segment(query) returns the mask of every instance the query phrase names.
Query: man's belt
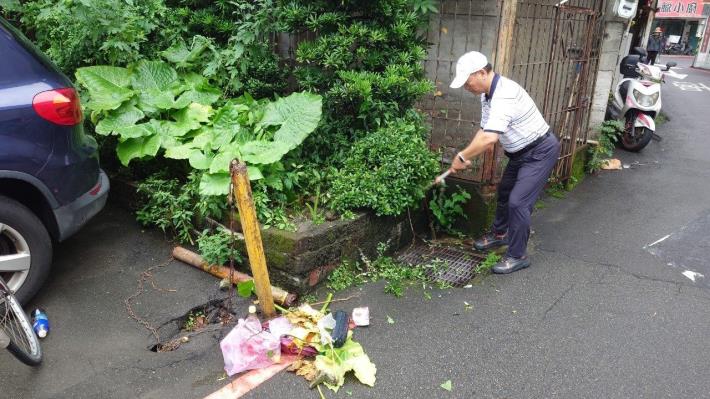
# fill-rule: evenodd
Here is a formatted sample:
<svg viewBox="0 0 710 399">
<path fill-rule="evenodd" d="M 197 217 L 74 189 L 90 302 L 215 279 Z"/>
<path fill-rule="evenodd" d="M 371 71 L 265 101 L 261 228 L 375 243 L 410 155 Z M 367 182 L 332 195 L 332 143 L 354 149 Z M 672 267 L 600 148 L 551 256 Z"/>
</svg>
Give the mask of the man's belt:
<svg viewBox="0 0 710 399">
<path fill-rule="evenodd" d="M 551 132 L 549 130 L 548 132 L 539 137 L 535 140 L 522 149 L 517 151 L 513 153 L 505 152 L 506 156 L 512 159 L 517 159 L 538 145 L 550 136 Z"/>
</svg>

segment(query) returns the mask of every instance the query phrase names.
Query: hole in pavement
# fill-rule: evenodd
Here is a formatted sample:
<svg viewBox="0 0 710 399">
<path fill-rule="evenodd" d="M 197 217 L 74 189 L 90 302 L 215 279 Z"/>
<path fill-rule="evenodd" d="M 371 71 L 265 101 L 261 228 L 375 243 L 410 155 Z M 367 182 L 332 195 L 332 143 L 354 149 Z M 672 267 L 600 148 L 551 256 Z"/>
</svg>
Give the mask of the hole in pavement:
<svg viewBox="0 0 710 399">
<path fill-rule="evenodd" d="M 175 350 L 182 344 L 189 341 L 191 337 L 202 333 L 219 331 L 226 327 L 230 327 L 236 322 L 238 313 L 246 313 L 240 308 L 243 307 L 233 301 L 229 311 L 229 298 L 222 298 L 218 299 L 214 299 L 204 304 L 196 306 L 191 309 L 186 313 L 167 322 L 158 328 L 161 339 L 161 343 L 156 343 L 151 334 L 152 343 L 146 348 L 152 352 L 167 352 Z"/>
</svg>

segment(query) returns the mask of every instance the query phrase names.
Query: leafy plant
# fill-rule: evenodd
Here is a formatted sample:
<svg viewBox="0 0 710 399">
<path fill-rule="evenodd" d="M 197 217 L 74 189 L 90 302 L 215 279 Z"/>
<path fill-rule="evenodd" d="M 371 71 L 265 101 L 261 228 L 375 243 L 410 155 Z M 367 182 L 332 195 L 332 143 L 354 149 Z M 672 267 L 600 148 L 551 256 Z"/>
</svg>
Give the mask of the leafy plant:
<svg viewBox="0 0 710 399">
<path fill-rule="evenodd" d="M 335 175 L 331 190 L 332 198 L 331 203 L 334 209 L 341 211 L 363 208 L 373 209 L 377 215 L 399 215 L 424 197 L 424 187 L 429 183 L 439 167 L 437 156 L 428 149 L 422 137 L 423 126 L 412 120 L 402 119 L 396 123 L 382 128 L 357 142 L 345 160 L 343 168 Z"/>
<path fill-rule="evenodd" d="M 305 204 L 308 209 L 310 213 L 310 217 L 313 223 L 316 225 L 322 224 L 325 220 L 325 218 L 319 211 L 318 207 L 321 197 L 320 186 L 318 186 L 315 193 L 312 204 L 308 203 Z"/>
<path fill-rule="evenodd" d="M 257 216 L 264 228 L 275 227 L 282 230 L 295 230 L 295 225 L 290 221 L 284 204 L 270 198 L 269 193 L 270 188 L 265 184 L 259 181 L 254 185 L 252 193 L 257 212 Z"/>
<path fill-rule="evenodd" d="M 438 13 L 438 9 L 437 9 L 435 0 L 413 0 L 414 10 L 419 13 L 424 14 L 434 13 Z"/>
<path fill-rule="evenodd" d="M 256 289 L 254 280 L 246 280 L 248 281 L 243 281 L 238 283 L 237 286 L 237 291 L 238 295 L 244 298 L 248 298 L 252 296 L 255 292 Z"/>
<path fill-rule="evenodd" d="M 606 161 L 612 154 L 621 132 L 623 132 L 624 127 L 622 121 L 611 120 L 613 121 L 604 121 L 600 127 L 600 132 L 598 140 L 598 145 L 589 147 L 588 152 L 587 172 L 593 173 L 601 169 Z"/>
<path fill-rule="evenodd" d="M 561 181 L 554 177 L 551 177 L 548 181 L 548 186 L 545 192 L 552 197 L 559 199 L 565 198 L 566 194 L 565 184 Z"/>
<path fill-rule="evenodd" d="M 468 218 L 464 212 L 462 206 L 472 197 L 463 187 L 459 187 L 458 191 L 452 192 L 449 196 L 445 190 L 435 190 L 429 203 L 429 208 L 435 217 L 438 224 L 445 231 L 449 233 L 454 233 L 454 224 L 459 217 Z"/>
<path fill-rule="evenodd" d="M 361 2 L 349 0 L 338 2 L 291 0 L 275 13 L 279 30 L 297 33 L 310 32 L 316 33 L 300 41 L 296 50 L 296 65 L 293 72 L 297 89 L 314 91 L 323 94 L 324 113 L 321 125 L 304 143 L 300 152 L 302 159 L 319 166 L 333 166 L 346 175 L 350 170 L 342 172 L 343 164 L 359 140 L 377 131 L 399 123 L 399 119 L 413 115 L 414 104 L 434 88 L 433 83 L 426 79 L 423 63 L 427 55 L 427 42 L 423 34 L 429 17 L 416 11 L 416 5 L 409 1 L 387 0 L 368 2 L 365 8 Z M 321 187 L 323 192 L 332 192 L 328 184 Z M 421 1 L 419 10 L 427 9 L 425 2 Z M 425 147 L 425 140 L 417 145 Z M 340 205 L 339 211 L 346 210 Z"/>
<path fill-rule="evenodd" d="M 88 90 L 89 99 L 85 107 L 92 111 L 92 121 L 96 121 L 96 133 L 104 135 L 114 134 L 119 137 L 117 155 L 125 166 L 134 158 L 153 157 L 162 149 L 166 158 L 188 160 L 193 168 L 204 171 L 200 183 L 200 192 L 204 195 L 222 195 L 227 193 L 229 185 L 229 165 L 232 159 L 238 158 L 248 163 L 250 180 L 262 179 L 261 167 L 279 162 L 284 155 L 296 147 L 317 127 L 321 114 L 321 96 L 308 93 L 296 93 L 272 102 L 255 100 L 247 95 L 229 100 L 216 109 L 212 107 L 220 98 L 218 90 L 210 85 L 207 79 L 193 73 L 179 74 L 168 64 L 160 61 L 141 61 L 127 68 L 100 66 L 80 68 L 77 72 L 77 80 Z"/>
<path fill-rule="evenodd" d="M 485 260 L 477 265 L 474 271 L 476 275 L 477 274 L 488 273 L 496 263 L 497 264 L 502 257 L 494 252 L 489 252 Z"/>
<path fill-rule="evenodd" d="M 32 0 L 22 2 L 22 14 L 21 21 L 25 30 L 45 53 L 64 71 L 72 74 L 79 66 L 102 64 L 116 65 L 123 64 L 154 56 L 159 48 L 171 40 L 175 32 L 169 27 L 160 24 L 170 12 L 162 0 L 121 1 L 107 0 Z"/>
<path fill-rule="evenodd" d="M 657 128 L 658 128 L 668 122 L 671 119 L 663 112 L 659 112 L 655 119 L 655 123 Z"/>
<path fill-rule="evenodd" d="M 425 281 L 426 278 L 423 267 L 413 267 L 399 263 L 393 258 L 386 255 L 389 245 L 388 243 L 379 243 L 377 249 L 377 257 L 373 260 L 368 259 L 365 255 L 361 253 L 361 259 L 365 267 L 365 273 L 371 281 L 386 280 L 384 291 L 400 298 L 404 294 L 405 284 L 416 281 Z"/>
<path fill-rule="evenodd" d="M 327 287 L 335 291 L 340 291 L 355 286 L 359 286 L 367 281 L 366 275 L 365 275 L 358 262 L 352 262 L 347 260 L 343 260 L 340 265 L 331 272 L 327 279 Z"/>
<path fill-rule="evenodd" d="M 189 312 L 186 320 L 183 327 L 187 331 L 194 331 L 198 329 L 206 323 L 206 317 L 203 310 L 193 311 Z"/>
<path fill-rule="evenodd" d="M 22 6 L 19 0 L 0 0 L 0 11 L 5 12 L 16 12 L 21 10 Z"/>
<path fill-rule="evenodd" d="M 142 195 L 143 203 L 136 213 L 137 220 L 144 225 L 153 225 L 165 232 L 172 232 L 180 243 L 194 243 L 193 239 L 194 223 L 208 217 L 220 217 L 227 206 L 221 200 L 215 197 L 202 197 L 198 192 L 199 176 L 195 174 L 190 175 L 187 182 L 182 182 L 177 179 L 166 178 L 164 173 L 159 173 L 138 184 L 138 193 Z"/>
<path fill-rule="evenodd" d="M 209 264 L 222 265 L 226 264 L 230 259 L 233 253 L 235 262 L 242 262 L 242 257 L 236 248 L 232 251 L 232 242 L 233 238 L 230 232 L 222 230 L 212 233 L 208 230 L 205 230 L 198 236 L 197 241 L 199 251 L 202 256 Z"/>
</svg>

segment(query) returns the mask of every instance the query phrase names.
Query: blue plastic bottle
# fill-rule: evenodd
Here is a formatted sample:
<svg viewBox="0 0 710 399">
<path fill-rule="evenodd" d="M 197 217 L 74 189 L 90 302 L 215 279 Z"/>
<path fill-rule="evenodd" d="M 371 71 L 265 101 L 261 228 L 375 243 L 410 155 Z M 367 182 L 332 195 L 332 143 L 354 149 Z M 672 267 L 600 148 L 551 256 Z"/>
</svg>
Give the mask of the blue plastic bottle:
<svg viewBox="0 0 710 399">
<path fill-rule="evenodd" d="M 48 318 L 45 312 L 41 309 L 35 309 L 32 313 L 33 323 L 33 327 L 34 331 L 39 338 L 45 338 L 49 332 L 50 326 Z"/>
</svg>

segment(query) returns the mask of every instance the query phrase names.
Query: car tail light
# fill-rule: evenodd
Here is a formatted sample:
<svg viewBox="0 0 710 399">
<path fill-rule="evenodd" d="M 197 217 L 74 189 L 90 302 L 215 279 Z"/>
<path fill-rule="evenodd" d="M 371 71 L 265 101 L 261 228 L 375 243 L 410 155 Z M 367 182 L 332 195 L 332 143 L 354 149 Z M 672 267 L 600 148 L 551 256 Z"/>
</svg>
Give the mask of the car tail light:
<svg viewBox="0 0 710 399">
<path fill-rule="evenodd" d="M 81 122 L 82 114 L 78 95 L 73 88 L 62 88 L 38 93 L 33 99 L 33 107 L 36 113 L 41 117 L 55 124 L 68 126 L 75 125 Z"/>
</svg>

